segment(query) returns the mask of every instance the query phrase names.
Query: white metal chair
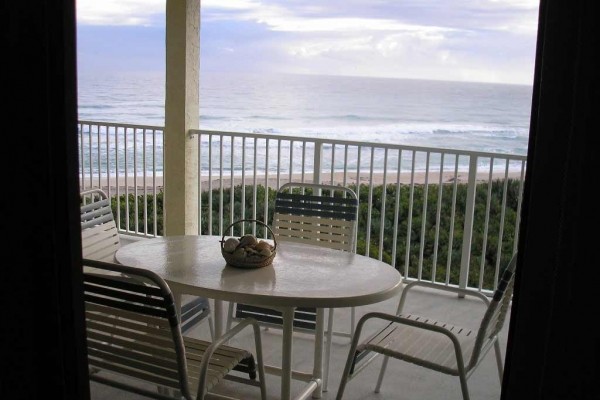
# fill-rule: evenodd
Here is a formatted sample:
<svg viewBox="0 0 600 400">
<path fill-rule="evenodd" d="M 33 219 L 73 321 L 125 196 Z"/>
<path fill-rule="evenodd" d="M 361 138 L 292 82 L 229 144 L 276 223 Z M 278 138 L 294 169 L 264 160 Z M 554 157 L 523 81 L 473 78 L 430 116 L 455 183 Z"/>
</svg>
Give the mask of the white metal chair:
<svg viewBox="0 0 600 400">
<path fill-rule="evenodd" d="M 342 251 L 354 252 L 357 220 L 357 198 L 355 192 L 346 187 L 320 184 L 290 182 L 281 186 L 276 196 L 272 228 L 277 243 L 292 242 L 304 243 L 332 248 Z M 227 327 L 231 326 L 232 321 L 250 317 L 255 318 L 261 325 L 281 328 L 283 322 L 281 313 L 270 309 L 242 304 L 230 303 Z M 323 390 L 327 391 L 332 335 L 352 337 L 355 324 L 355 309 L 351 308 L 351 325 L 348 331 L 333 331 L 333 309 L 329 310 L 327 324 L 323 376 Z M 295 310 L 294 323 L 294 331 L 314 333 L 316 328 L 316 308 L 299 308 Z"/>
<path fill-rule="evenodd" d="M 110 200 L 105 192 L 97 187 L 80 192 L 81 205 L 80 209 L 82 244 L 82 258 L 111 262 L 116 262 L 115 253 L 121 246 L 119 234 L 112 210 Z M 181 302 L 181 311 L 182 331 L 186 333 L 204 319 L 208 320 L 211 337 L 214 333 L 209 300 L 203 297 L 185 296 Z"/>
<path fill-rule="evenodd" d="M 446 374 L 459 377 L 464 400 L 469 400 L 467 380 L 490 349 L 494 346 L 499 378 L 502 383 L 503 365 L 498 335 L 503 326 L 512 296 L 517 255 L 515 253 L 504 271 L 491 300 L 485 294 L 475 291 L 441 286 L 429 283 L 416 281 L 408 284 L 403 290 L 398 309 L 397 315 L 375 312 L 365 314 L 358 323 L 341 380 L 336 399 L 341 400 L 347 383 L 356 376 L 380 354 L 385 356 L 374 392 L 379 393 L 388 362 L 390 357 L 411 363 Z M 488 305 L 477 329 L 467 329 L 429 318 L 404 312 L 403 308 L 408 294 L 414 287 L 426 287 L 456 293 L 460 295 L 477 297 Z M 389 321 L 384 328 L 361 342 L 361 335 L 366 322 Z"/>
<path fill-rule="evenodd" d="M 186 337 L 182 335 L 172 293 L 164 280 L 151 271 L 108 262 L 83 259 L 84 290 L 88 357 L 91 380 L 128 391 L 159 399 L 202 399 L 220 383 L 223 378 L 260 387 L 262 400 L 266 400 L 266 387 L 259 325 L 252 319 L 245 320 L 213 342 Z M 254 331 L 256 360 L 251 352 L 223 344 L 248 326 L 252 326 Z M 232 399 L 212 392 L 211 397 Z M 158 386 L 155 390 L 149 389 L 147 385 Z M 259 378 L 256 382 L 257 371 Z"/>
<path fill-rule="evenodd" d="M 113 262 L 115 261 L 114 255 L 121 245 L 119 234 L 114 218 L 111 206 L 110 200 L 105 192 L 100 189 L 95 188 L 82 191 L 80 195 L 81 204 L 80 209 L 82 244 L 82 251 L 83 257 L 102 261 Z"/>
</svg>

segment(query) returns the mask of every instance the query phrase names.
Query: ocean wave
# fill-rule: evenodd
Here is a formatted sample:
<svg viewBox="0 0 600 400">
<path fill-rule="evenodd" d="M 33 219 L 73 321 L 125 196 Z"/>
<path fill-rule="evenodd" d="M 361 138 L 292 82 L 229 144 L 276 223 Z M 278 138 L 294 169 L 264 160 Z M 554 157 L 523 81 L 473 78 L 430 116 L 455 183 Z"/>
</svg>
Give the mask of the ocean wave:
<svg viewBox="0 0 600 400">
<path fill-rule="evenodd" d="M 429 147 L 451 148 L 486 152 L 493 148 L 501 152 L 508 152 L 513 153 L 515 148 L 520 149 L 520 153 L 526 152 L 528 141 L 528 130 L 524 128 L 502 128 L 495 126 L 474 125 L 414 124 L 385 124 L 373 126 L 369 125 L 356 126 L 348 125 L 339 125 L 334 127 L 320 126 L 302 126 L 298 128 L 273 126 L 267 127 L 257 127 L 247 123 L 243 125 L 236 122 L 221 120 L 215 120 L 202 123 L 200 129 L 232 132 L 266 134 L 305 137 L 310 138 L 324 138 L 343 141 L 359 141 L 377 143 L 411 145 Z"/>
<path fill-rule="evenodd" d="M 199 110 L 200 129 L 228 132 L 254 133 L 408 145 L 481 151 L 494 150 L 507 153 L 525 153 L 528 146 L 531 88 L 508 86 L 501 92 L 491 91 L 486 84 L 441 83 L 399 80 L 388 80 L 384 87 L 366 78 L 335 79 L 323 76 L 286 76 L 281 79 L 267 79 L 263 76 L 225 74 L 219 77 L 207 72 L 202 75 L 202 93 Z M 80 76 L 79 115 L 81 119 L 156 125 L 164 124 L 164 75 L 114 76 Z"/>
</svg>

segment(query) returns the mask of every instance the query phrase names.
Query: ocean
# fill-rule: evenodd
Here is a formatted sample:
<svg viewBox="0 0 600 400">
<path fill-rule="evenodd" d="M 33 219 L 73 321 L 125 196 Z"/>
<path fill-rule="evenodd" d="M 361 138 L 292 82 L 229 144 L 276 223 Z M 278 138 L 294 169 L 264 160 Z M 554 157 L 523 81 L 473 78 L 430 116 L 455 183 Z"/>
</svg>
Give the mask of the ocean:
<svg viewBox="0 0 600 400">
<path fill-rule="evenodd" d="M 267 75 L 202 72 L 200 86 L 200 129 L 234 132 L 249 132 L 337 139 L 522 155 L 527 154 L 532 90 L 532 86 L 497 84 L 377 78 L 279 74 Z M 80 75 L 78 82 L 79 120 L 164 126 L 164 73 L 127 73 L 114 75 L 106 74 Z"/>
</svg>

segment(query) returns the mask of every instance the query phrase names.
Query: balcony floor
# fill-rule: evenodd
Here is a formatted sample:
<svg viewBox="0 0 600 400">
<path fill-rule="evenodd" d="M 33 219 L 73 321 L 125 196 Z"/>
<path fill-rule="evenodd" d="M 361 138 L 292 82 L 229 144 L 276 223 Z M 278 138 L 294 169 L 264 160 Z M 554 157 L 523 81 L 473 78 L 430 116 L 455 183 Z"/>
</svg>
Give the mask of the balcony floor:
<svg viewBox="0 0 600 400">
<path fill-rule="evenodd" d="M 461 400 L 462 396 L 458 378 L 431 371 L 424 368 L 396 360 L 390 360 L 380 394 L 373 393 L 381 361 L 376 360 L 347 384 L 344 400 L 430 399 Z M 459 299 L 454 295 L 433 293 L 429 290 L 415 289 L 405 306 L 405 310 L 443 320 L 465 327 L 477 329 L 476 318 L 482 315 L 484 307 L 481 301 L 473 298 Z M 496 400 L 500 398 L 501 387 L 498 377 L 494 353 L 491 349 L 468 382 L 472 400 Z M 350 339 L 342 337 L 334 337 L 332 348 L 328 391 L 323 393 L 322 399 L 335 399 L 348 351 Z M 302 334 L 294 334 L 294 369 L 310 371 L 312 366 L 313 342 L 310 335 Z M 281 356 L 281 331 L 274 329 L 262 330 L 263 348 L 266 363 L 276 365 Z M 98 400 L 142 399 L 143 397 L 91 382 L 91 399 Z M 242 399 L 260 399 L 258 388 L 226 381 L 219 386 L 217 393 L 238 397 Z M 357 319 L 366 312 L 373 311 L 394 312 L 397 306 L 398 296 L 385 302 L 356 309 Z M 349 326 L 350 311 L 346 309 L 339 309 L 334 313 L 336 330 L 346 330 Z M 267 375 L 268 399 L 278 399 L 280 394 L 279 376 Z M 250 329 L 245 329 L 244 334 L 230 343 L 235 346 L 253 349 L 253 342 Z M 210 338 L 207 323 L 203 322 L 190 333 L 193 337 Z M 500 335 L 502 350 L 504 356 L 510 314 Z M 298 393 L 304 382 L 292 381 L 292 394 Z M 370 330 L 376 329 L 374 324 Z"/>
</svg>

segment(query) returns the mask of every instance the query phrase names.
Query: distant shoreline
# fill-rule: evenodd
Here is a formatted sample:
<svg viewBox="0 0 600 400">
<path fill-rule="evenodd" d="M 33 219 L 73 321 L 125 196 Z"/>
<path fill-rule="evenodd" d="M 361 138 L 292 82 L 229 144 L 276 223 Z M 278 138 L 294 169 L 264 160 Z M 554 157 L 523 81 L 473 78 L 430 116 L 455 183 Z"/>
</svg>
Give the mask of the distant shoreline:
<svg viewBox="0 0 600 400">
<path fill-rule="evenodd" d="M 415 172 L 412 176 L 410 172 L 400 174 L 399 183 L 404 185 L 411 184 L 440 184 L 440 172 Z M 145 186 L 143 177 L 128 177 L 126 182 L 124 177 L 119 177 L 119 193 L 129 192 L 133 193 L 137 186 L 137 191 L 153 191 L 153 179 L 147 177 Z M 329 172 L 321 175 L 321 180 L 324 184 L 345 185 L 352 185 L 357 183 L 357 172 L 348 173 L 338 172 L 333 174 L 333 183 Z M 117 190 L 117 184 L 114 177 L 110 179 L 104 178 L 99 180 L 95 178 L 91 183 L 87 178 L 83 187 L 87 188 L 94 187 L 99 187 L 114 194 Z M 281 174 L 278 183 L 276 175 L 270 174 L 267 179 L 263 176 L 256 176 L 256 184 L 265 186 L 265 182 L 272 188 L 276 188 L 285 183 L 290 182 L 289 174 Z M 452 184 L 455 180 L 459 183 L 468 183 L 468 172 L 458 172 L 456 176 L 453 171 L 442 173 L 441 184 Z M 365 173 L 359 175 L 360 184 L 367 184 L 371 181 L 374 186 L 382 185 L 384 181 L 384 173 Z M 212 187 L 207 176 L 202 176 L 200 185 L 202 192 L 220 188 L 219 177 L 212 177 Z M 517 171 L 509 171 L 508 174 L 503 173 L 496 173 L 492 174 L 491 180 L 495 180 L 507 178 L 512 179 L 521 179 L 521 173 Z M 487 182 L 490 178 L 489 172 L 479 172 L 476 177 L 477 183 Z M 397 173 L 389 173 L 385 180 L 385 184 L 394 184 L 398 182 Z M 223 189 L 231 188 L 231 177 L 223 175 Z M 163 177 L 155 177 L 157 191 L 163 191 Z M 233 187 L 242 185 L 242 177 L 233 177 Z M 291 181 L 298 182 L 302 181 L 302 174 L 293 174 Z M 254 178 L 246 177 L 244 181 L 246 186 L 254 185 Z M 304 174 L 304 182 L 312 182 L 313 174 Z"/>
</svg>

